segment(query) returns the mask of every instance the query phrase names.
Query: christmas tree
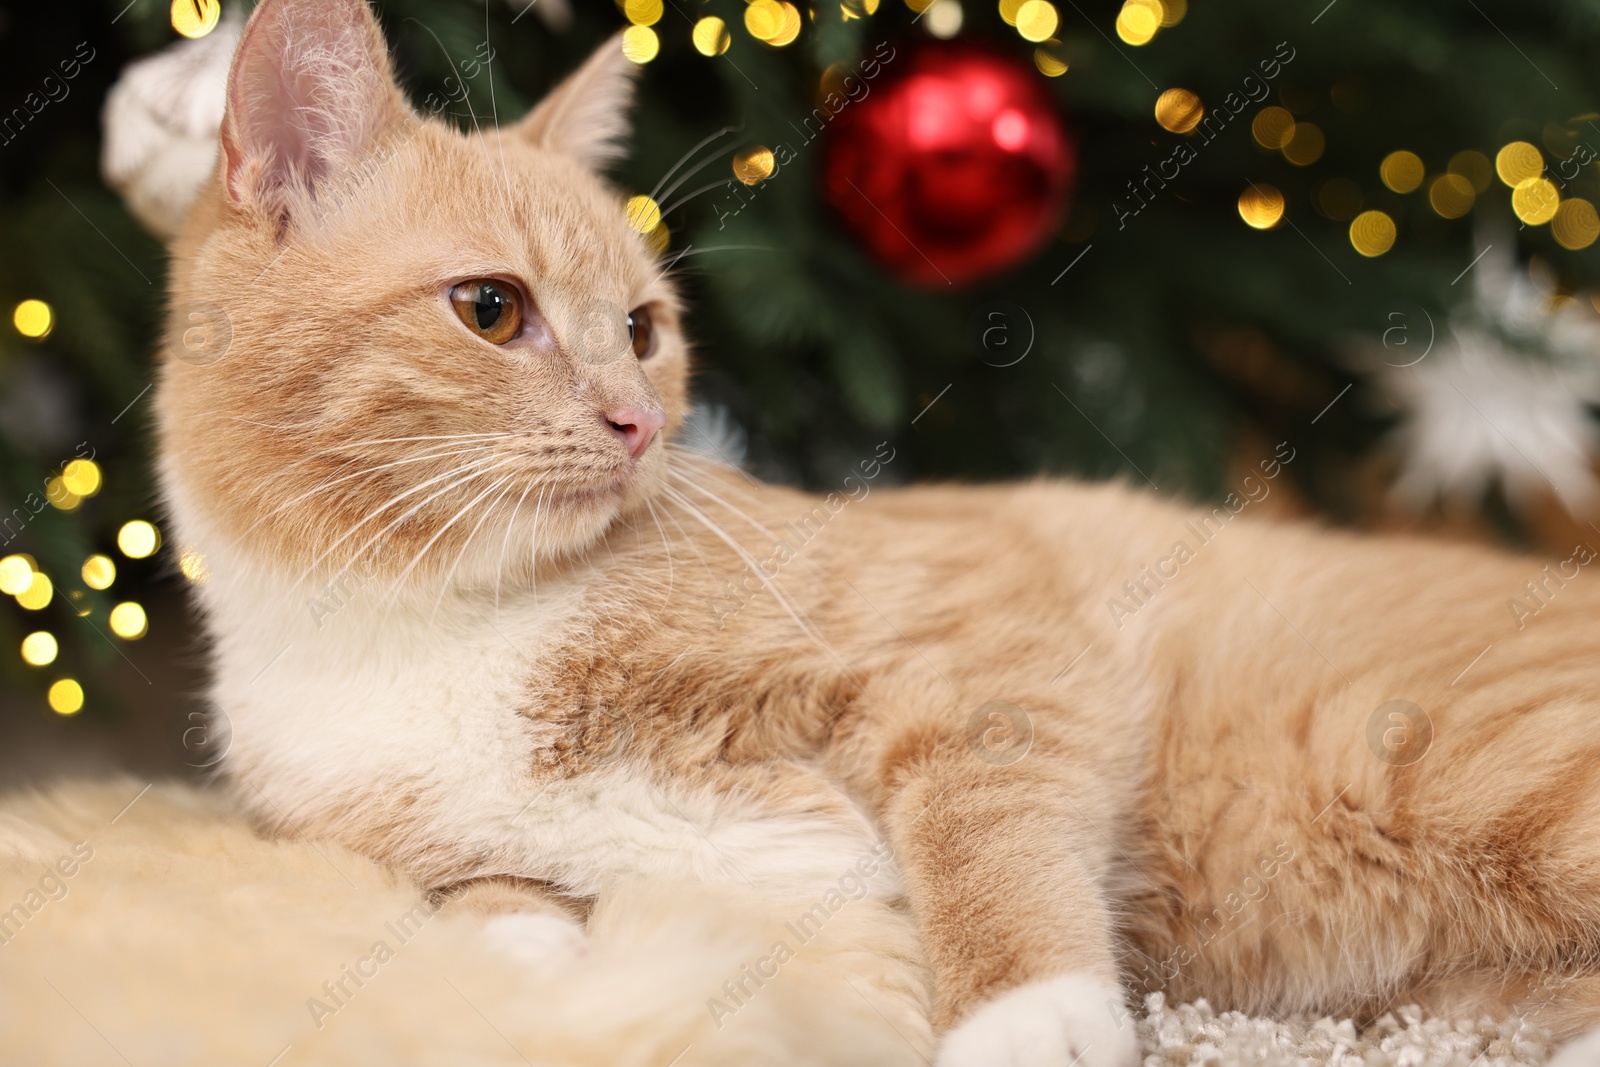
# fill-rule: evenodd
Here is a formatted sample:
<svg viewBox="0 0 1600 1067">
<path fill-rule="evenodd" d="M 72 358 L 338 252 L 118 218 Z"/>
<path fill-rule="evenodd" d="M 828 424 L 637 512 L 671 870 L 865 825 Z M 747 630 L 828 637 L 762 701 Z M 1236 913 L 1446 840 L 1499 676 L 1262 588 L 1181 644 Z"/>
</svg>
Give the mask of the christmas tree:
<svg viewBox="0 0 1600 1067">
<path fill-rule="evenodd" d="M 826 0 L 628 0 L 620 5 L 546 0 L 384 0 L 376 5 L 415 105 L 467 126 L 513 119 L 601 42 L 620 30 L 642 74 L 632 153 L 613 175 L 686 293 L 705 409 L 743 429 L 751 468 L 767 477 L 824 487 L 887 438 L 898 449 L 894 477 L 984 479 L 1043 472 L 1126 479 L 1197 499 L 1218 498 L 1287 441 L 1295 506 L 1342 522 L 1376 523 L 1396 500 L 1465 499 L 1471 521 L 1534 544 L 1589 528 L 1600 279 L 1600 5 L 1591 0 L 1508 2 L 1185 0 Z M 4 528 L 0 660 L 18 715 L 114 715 L 130 696 L 170 693 L 193 678 L 150 665 L 184 658 L 174 636 L 157 656 L 145 634 L 183 626 L 182 583 L 205 580 L 204 562 L 164 544 L 151 482 L 149 384 L 161 337 L 163 250 L 101 179 L 101 105 L 127 63 L 229 24 L 213 0 L 113 0 L 10 8 L 0 19 L 8 61 L 0 78 L 0 303 L 0 446 Z M 913 76 L 953 84 L 966 108 L 987 84 L 1006 95 L 983 134 L 989 154 L 1047 142 L 1026 166 L 942 203 L 939 183 L 964 160 L 888 136 Z"/>
</svg>

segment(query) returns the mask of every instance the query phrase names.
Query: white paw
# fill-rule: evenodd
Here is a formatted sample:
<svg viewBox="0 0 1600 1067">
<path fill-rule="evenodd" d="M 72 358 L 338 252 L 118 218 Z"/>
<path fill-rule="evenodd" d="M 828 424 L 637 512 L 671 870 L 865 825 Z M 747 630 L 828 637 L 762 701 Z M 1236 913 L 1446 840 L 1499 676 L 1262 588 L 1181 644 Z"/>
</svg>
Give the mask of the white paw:
<svg viewBox="0 0 1600 1067">
<path fill-rule="evenodd" d="M 494 916 L 485 923 L 484 935 L 495 950 L 519 963 L 534 965 L 552 963 L 582 955 L 588 951 L 586 935 L 581 927 L 567 918 L 547 913 L 518 912 Z"/>
<path fill-rule="evenodd" d="M 1133 1017 L 1122 1009 L 1123 994 L 1116 985 L 1101 979 L 1077 973 L 1020 986 L 979 1007 L 945 1036 L 938 1058 L 938 1067 L 1125 1067 L 1138 1063 L 1139 1047 Z"/>
<path fill-rule="evenodd" d="M 1600 1028 L 1562 1047 L 1546 1067 L 1595 1067 L 1600 1064 Z"/>
</svg>

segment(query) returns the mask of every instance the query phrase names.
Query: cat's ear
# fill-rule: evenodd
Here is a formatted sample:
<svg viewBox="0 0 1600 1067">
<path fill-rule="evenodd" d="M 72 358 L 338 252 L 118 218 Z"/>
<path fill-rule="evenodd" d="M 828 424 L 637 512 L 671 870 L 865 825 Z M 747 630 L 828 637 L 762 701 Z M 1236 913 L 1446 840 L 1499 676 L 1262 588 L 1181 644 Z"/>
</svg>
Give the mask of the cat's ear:
<svg viewBox="0 0 1600 1067">
<path fill-rule="evenodd" d="M 625 57 L 620 33 L 603 44 L 581 67 L 561 82 L 517 127 L 521 134 L 539 147 L 575 158 L 586 166 L 598 170 L 622 157 L 631 128 L 627 113 L 632 101 L 634 83 L 639 67 Z"/>
<path fill-rule="evenodd" d="M 226 192 L 231 200 L 281 210 L 301 191 L 357 162 L 407 108 L 393 81 L 382 31 L 363 0 L 262 0 L 246 27 L 230 72 L 221 134 Z"/>
</svg>

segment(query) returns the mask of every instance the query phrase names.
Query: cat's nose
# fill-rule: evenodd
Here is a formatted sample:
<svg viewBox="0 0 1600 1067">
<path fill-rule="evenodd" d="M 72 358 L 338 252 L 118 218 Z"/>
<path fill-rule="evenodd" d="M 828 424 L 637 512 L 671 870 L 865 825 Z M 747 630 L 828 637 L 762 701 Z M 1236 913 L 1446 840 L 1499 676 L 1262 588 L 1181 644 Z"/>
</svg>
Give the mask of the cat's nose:
<svg viewBox="0 0 1600 1067">
<path fill-rule="evenodd" d="M 632 458 L 636 460 L 644 453 L 665 422 L 664 412 L 639 406 L 630 405 L 611 410 L 604 416 L 611 430 L 624 444 Z"/>
</svg>

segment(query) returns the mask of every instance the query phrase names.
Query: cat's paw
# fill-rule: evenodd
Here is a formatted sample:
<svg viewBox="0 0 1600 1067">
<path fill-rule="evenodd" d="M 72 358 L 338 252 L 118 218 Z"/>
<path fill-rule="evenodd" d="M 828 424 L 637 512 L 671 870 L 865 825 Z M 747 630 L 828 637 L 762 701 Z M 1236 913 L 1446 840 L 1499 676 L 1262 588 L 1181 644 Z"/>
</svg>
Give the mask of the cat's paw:
<svg viewBox="0 0 1600 1067">
<path fill-rule="evenodd" d="M 938 1067 L 1104 1067 L 1131 1067 L 1138 1062 L 1139 1046 L 1133 1020 L 1120 1010 L 1122 991 L 1106 980 L 1079 974 L 1072 974 L 1020 986 L 979 1007 L 945 1036 L 938 1057 Z"/>
<path fill-rule="evenodd" d="M 1549 1062 L 1547 1067 L 1594 1067 L 1600 1063 L 1600 1029 L 1596 1029 L 1584 1036 L 1562 1047 Z"/>
<path fill-rule="evenodd" d="M 569 919 L 545 912 L 516 912 L 493 916 L 484 925 L 484 936 L 494 950 L 521 964 L 544 965 L 580 956 L 588 952 L 588 942 L 583 929 Z"/>
</svg>

